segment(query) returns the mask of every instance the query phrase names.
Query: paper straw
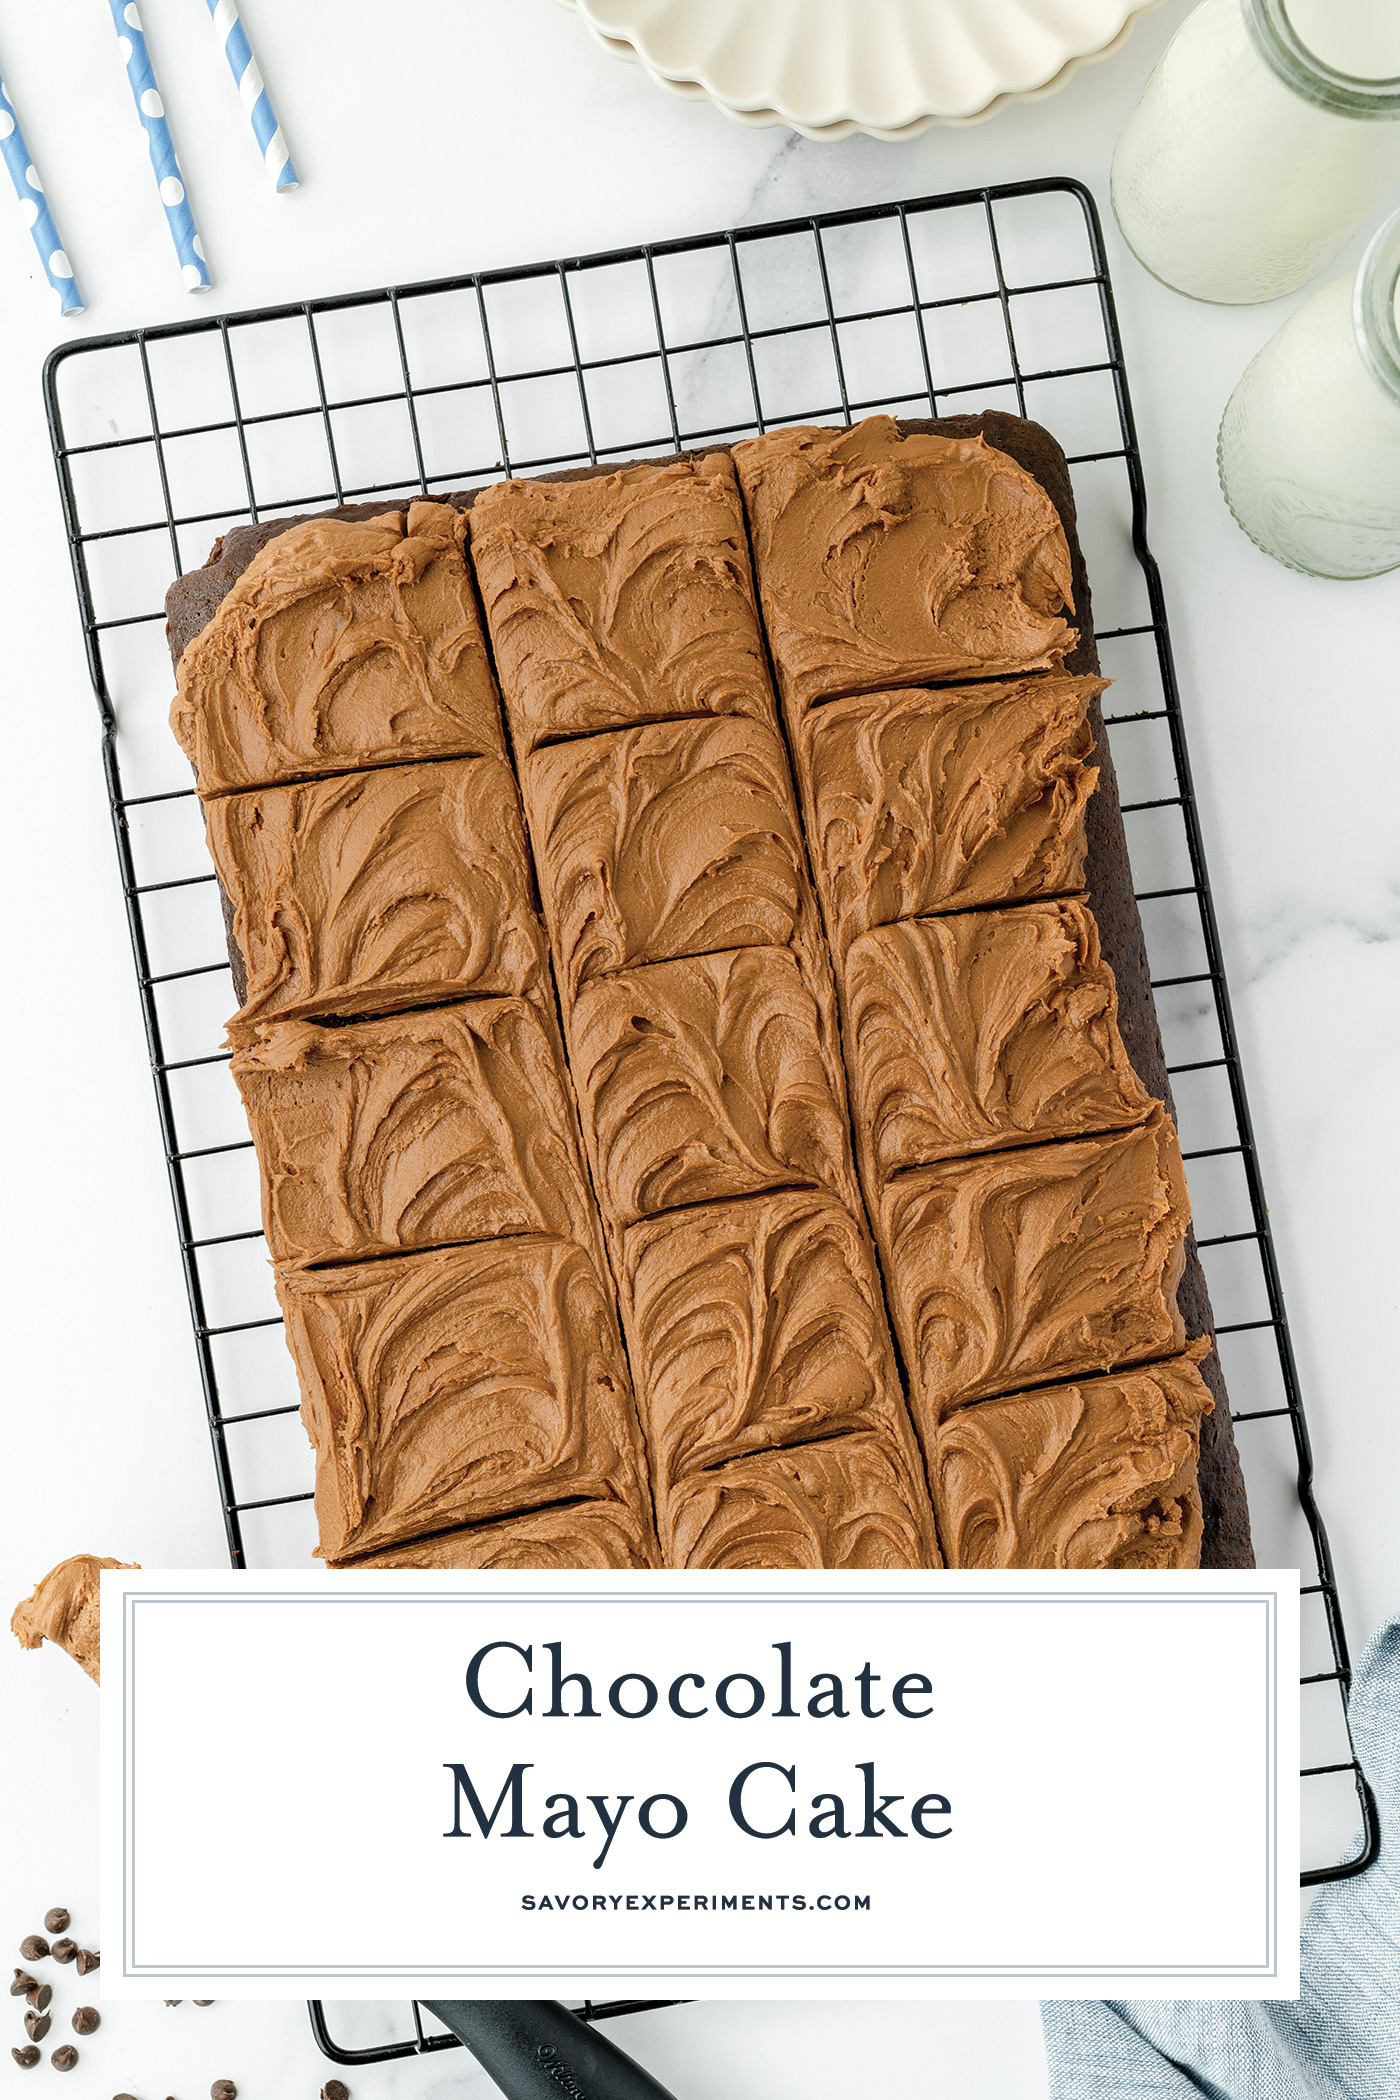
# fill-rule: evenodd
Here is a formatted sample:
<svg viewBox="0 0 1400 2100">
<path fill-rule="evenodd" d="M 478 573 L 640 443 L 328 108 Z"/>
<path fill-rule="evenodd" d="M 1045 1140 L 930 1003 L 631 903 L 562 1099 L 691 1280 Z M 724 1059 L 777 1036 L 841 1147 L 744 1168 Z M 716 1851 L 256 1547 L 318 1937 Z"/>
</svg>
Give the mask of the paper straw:
<svg viewBox="0 0 1400 2100">
<path fill-rule="evenodd" d="M 108 0 L 121 53 L 141 123 L 145 129 L 152 164 L 186 288 L 193 293 L 211 285 L 202 243 L 192 216 L 135 0 Z"/>
<path fill-rule="evenodd" d="M 81 314 L 85 307 L 51 214 L 40 178 L 32 161 L 4 82 L 0 79 L 0 152 L 9 171 L 24 221 L 29 228 L 48 281 L 58 295 L 61 313 L 66 317 Z"/>
<path fill-rule="evenodd" d="M 242 25 L 234 0 L 206 0 L 213 27 L 222 45 L 267 170 L 278 192 L 295 190 L 300 184 L 285 138 L 272 107 L 259 66 Z"/>
</svg>

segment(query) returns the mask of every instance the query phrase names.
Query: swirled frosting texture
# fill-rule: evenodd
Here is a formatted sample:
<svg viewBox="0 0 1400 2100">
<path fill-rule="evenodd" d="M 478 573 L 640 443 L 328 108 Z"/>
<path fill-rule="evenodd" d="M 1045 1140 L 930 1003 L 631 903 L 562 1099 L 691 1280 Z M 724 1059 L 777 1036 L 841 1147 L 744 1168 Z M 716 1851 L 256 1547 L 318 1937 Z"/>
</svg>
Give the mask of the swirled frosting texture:
<svg viewBox="0 0 1400 2100">
<path fill-rule="evenodd" d="M 833 1044 L 827 1042 L 823 1017 L 790 950 L 747 948 L 645 967 L 586 983 L 569 1018 L 571 1061 L 600 1202 L 606 1215 L 621 1225 L 675 1207 L 799 1183 L 824 1185 L 857 1204 Z"/>
<path fill-rule="evenodd" d="M 820 698 L 883 687 L 1055 668 L 1074 645 L 1078 634 L 1063 616 L 1071 601 L 1070 559 L 1063 527 L 1049 497 L 1024 469 L 980 439 L 900 432 L 892 418 L 872 415 L 849 430 L 787 428 L 736 445 L 734 456 L 749 516 L 760 594 L 779 685 L 792 722 Z"/>
<path fill-rule="evenodd" d="M 677 1487 L 661 1519 L 666 1565 L 697 1568 L 906 1569 L 941 1565 L 926 1511 L 928 1496 L 887 1443 L 870 1436 L 848 1436 L 731 1462 L 716 1471 L 692 1475 Z"/>
<path fill-rule="evenodd" d="M 845 959 L 845 988 L 853 1111 L 877 1188 L 900 1170 L 1007 1146 L 1127 1126 L 1145 1119 L 1154 1103 L 1137 1078 L 1117 1029 L 1114 976 L 1102 959 L 1094 917 L 1082 902 L 1066 901 L 907 922 L 860 936 Z"/>
<path fill-rule="evenodd" d="M 446 503 L 422 502 L 363 524 L 316 518 L 290 527 L 267 544 L 228 591 L 213 618 L 181 654 L 170 726 L 194 765 L 202 795 L 414 759 L 504 752 L 497 696 L 464 555 L 465 519 Z"/>
<path fill-rule="evenodd" d="M 64 1649 L 95 1682 L 100 1682 L 100 1570 L 139 1566 L 92 1555 L 76 1555 L 58 1564 L 38 1583 L 30 1597 L 15 1608 L 10 1628 L 24 1649 L 35 1650 L 47 1639 Z"/>
<path fill-rule="evenodd" d="M 788 945 L 809 903 L 803 853 L 784 752 L 777 736 L 755 722 L 731 719 L 653 725 L 539 749 L 522 766 L 522 784 L 547 923 L 567 1006 L 589 978 L 636 964 L 737 948 Z"/>
<path fill-rule="evenodd" d="M 833 702 L 811 712 L 796 739 L 813 860 L 834 946 L 839 954 L 858 933 L 879 925 L 977 906 L 1011 903 L 1083 888 L 1086 858 L 1085 812 L 1098 778 L 1087 714 L 1104 681 L 1055 675 L 938 693 L 904 691 Z"/>
<path fill-rule="evenodd" d="M 544 1232 L 595 1246 L 596 1236 L 554 1031 L 529 1001 L 488 999 L 332 1028 L 297 1022 L 264 1024 L 231 1062 L 254 1136 L 262 1178 L 264 1228 L 274 1261 L 289 1265 L 351 1260 L 444 1244 Z"/>
<path fill-rule="evenodd" d="M 1202 1338 L 1181 1357 L 1134 1372 L 987 1401 L 956 1411 L 938 1432 L 930 1465 L 940 1532 L 951 1567 L 1195 1569 L 1201 1556 L 1202 1512 L 1197 1476 L 1201 1419 L 1214 1405 L 1196 1366 L 1211 1344 Z"/>
<path fill-rule="evenodd" d="M 732 463 L 720 455 L 631 467 L 603 477 L 551 484 L 508 481 L 479 493 L 470 514 L 473 557 L 518 754 L 558 737 L 682 716 L 741 715 L 771 721 L 774 710 L 753 596 L 743 512 Z"/>
<path fill-rule="evenodd" d="M 578 1502 L 439 1536 L 369 1556 L 353 1565 L 369 1567 L 582 1570 L 656 1567 L 659 1558 L 649 1522 L 642 1513 L 621 1503 Z"/>
<path fill-rule="evenodd" d="M 881 1205 L 881 1240 L 895 1323 L 913 1382 L 912 1399 L 925 1443 L 948 1410 L 962 1403 L 1057 1378 L 1076 1377 L 1179 1352 L 1186 1337 L 1175 1294 L 1183 1269 L 1189 1209 L 1176 1135 L 1160 1107 L 1139 1129 L 917 1168 L 891 1182 Z"/>
<path fill-rule="evenodd" d="M 542 960 L 538 925 L 530 905 L 532 884 L 512 775 L 503 760 L 482 758 L 434 765 L 393 767 L 305 785 L 275 787 L 217 799 L 206 810 L 209 847 L 233 909 L 233 934 L 248 973 L 244 1003 L 229 1032 L 235 1037 L 255 1022 L 326 1015 L 361 1016 L 469 993 L 518 995 L 536 983 Z"/>
<path fill-rule="evenodd" d="M 863 1229 L 846 1209 L 821 1194 L 788 1193 L 701 1207 L 635 1225 L 624 1238 L 623 1273 L 625 1318 L 656 1490 L 662 1499 L 683 1476 L 747 1453 L 856 1429 L 877 1431 L 894 1446 L 912 1450 L 873 1257 Z"/>
<path fill-rule="evenodd" d="M 564 1240 L 523 1238 L 323 1270 L 279 1273 L 278 1291 L 303 1389 L 303 1418 L 317 1455 L 315 1501 L 322 1553 L 331 1561 L 372 1552 L 441 1530 L 573 1498 L 610 1501 L 640 1510 L 643 1494 L 629 1383 L 612 1307 L 589 1255 Z"/>
</svg>

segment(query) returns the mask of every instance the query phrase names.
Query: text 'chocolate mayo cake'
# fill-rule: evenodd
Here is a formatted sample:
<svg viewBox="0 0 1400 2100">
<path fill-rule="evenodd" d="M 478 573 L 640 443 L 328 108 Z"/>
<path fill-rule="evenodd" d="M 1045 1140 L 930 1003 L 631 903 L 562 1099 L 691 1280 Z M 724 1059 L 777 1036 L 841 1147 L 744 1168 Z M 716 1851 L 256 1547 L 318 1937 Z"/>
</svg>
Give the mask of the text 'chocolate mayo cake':
<svg viewBox="0 0 1400 2100">
<path fill-rule="evenodd" d="M 469 1567 L 1174 1567 L 1249 1564 L 1248 1528 L 1131 889 L 1064 456 L 1035 424 L 996 416 L 777 431 L 726 450 L 237 530 L 169 594 L 177 736 L 197 769 L 241 1004 L 228 1033 L 262 1171 L 264 1222 L 316 1459 L 320 1552 L 335 1565 Z"/>
</svg>

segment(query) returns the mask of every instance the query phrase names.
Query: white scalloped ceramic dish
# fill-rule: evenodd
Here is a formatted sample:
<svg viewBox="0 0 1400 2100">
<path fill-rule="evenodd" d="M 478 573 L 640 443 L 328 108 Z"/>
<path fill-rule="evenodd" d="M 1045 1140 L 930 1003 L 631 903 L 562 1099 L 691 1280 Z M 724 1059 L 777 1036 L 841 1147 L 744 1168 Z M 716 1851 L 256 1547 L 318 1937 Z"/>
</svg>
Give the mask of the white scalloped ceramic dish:
<svg viewBox="0 0 1400 2100">
<path fill-rule="evenodd" d="M 1122 43 L 1136 19 L 1161 0 L 561 0 L 579 13 L 597 41 L 615 56 L 640 64 L 659 86 L 690 99 L 709 99 L 735 120 L 750 126 L 787 125 L 810 138 L 835 141 L 859 132 L 896 143 L 935 124 L 983 122 L 1007 104 L 1056 92 L 1083 63 L 1106 57 Z"/>
</svg>

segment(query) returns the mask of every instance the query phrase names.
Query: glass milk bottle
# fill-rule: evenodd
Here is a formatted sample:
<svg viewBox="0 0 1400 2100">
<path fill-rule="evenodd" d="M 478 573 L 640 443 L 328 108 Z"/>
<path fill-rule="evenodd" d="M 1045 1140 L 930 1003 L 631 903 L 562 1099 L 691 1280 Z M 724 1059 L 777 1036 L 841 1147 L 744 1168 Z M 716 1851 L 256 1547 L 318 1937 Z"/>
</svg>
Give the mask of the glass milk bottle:
<svg viewBox="0 0 1400 2100">
<path fill-rule="evenodd" d="M 1182 25 L 1160 60 L 1118 139 L 1112 167 L 1111 200 L 1126 241 L 1146 268 L 1171 287 L 1199 299 L 1242 305 L 1270 299 L 1304 286 L 1338 253 L 1357 224 L 1400 173 L 1400 0 L 1205 0 Z"/>
<path fill-rule="evenodd" d="M 1400 329 L 1397 325 L 1397 294 L 1400 290 L 1400 217 L 1399 212 L 1379 230 L 1355 275 L 1339 277 L 1312 295 L 1281 327 L 1245 371 L 1226 409 L 1220 430 L 1218 454 L 1222 487 L 1235 518 L 1262 549 L 1292 568 L 1332 578 L 1362 578 L 1400 567 Z"/>
</svg>

